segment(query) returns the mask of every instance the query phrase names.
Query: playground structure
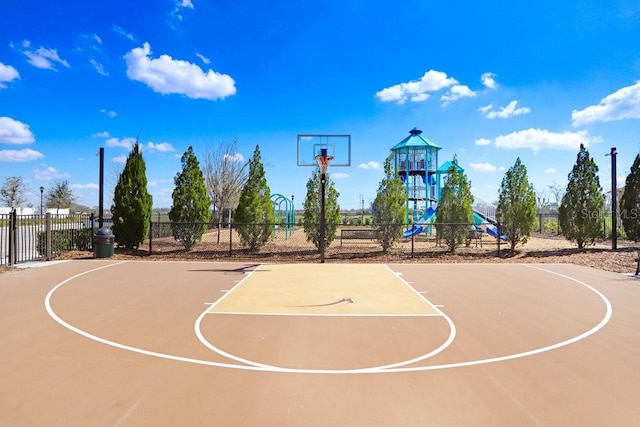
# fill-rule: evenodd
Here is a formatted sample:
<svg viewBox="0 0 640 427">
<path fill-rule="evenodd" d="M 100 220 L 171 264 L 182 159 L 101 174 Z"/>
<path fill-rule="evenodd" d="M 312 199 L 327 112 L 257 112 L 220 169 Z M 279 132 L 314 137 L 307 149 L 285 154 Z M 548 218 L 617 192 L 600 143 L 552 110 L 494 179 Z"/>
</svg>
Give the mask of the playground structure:
<svg viewBox="0 0 640 427">
<path fill-rule="evenodd" d="M 438 151 L 442 148 L 422 136 L 422 131 L 415 128 L 410 131 L 410 135 L 391 148 L 394 158 L 394 167 L 406 188 L 407 196 L 406 206 L 407 210 L 407 223 L 416 223 L 420 220 L 419 212 L 426 212 L 428 207 L 436 208 L 439 198 L 440 178 L 437 172 Z M 412 211 L 413 221 L 410 221 L 410 211 Z"/>
<path fill-rule="evenodd" d="M 447 175 L 452 167 L 464 174 L 464 169 L 456 163 L 448 161 L 439 166 L 438 153 L 442 148 L 422 135 L 422 131 L 415 128 L 409 132 L 409 136 L 398 143 L 391 148 L 395 169 L 404 184 L 407 196 L 406 203 L 406 224 L 413 224 L 411 228 L 404 231 L 403 236 L 406 238 L 420 234 L 432 235 L 432 226 L 437 213 L 437 205 L 442 193 L 443 175 Z M 491 212 L 482 212 L 473 209 L 473 232 L 486 231 L 490 236 L 504 240 L 508 240 L 506 235 L 499 233 L 495 219 L 495 209 Z M 484 230 L 479 224 L 485 225 Z"/>
<path fill-rule="evenodd" d="M 278 224 L 274 230 L 274 235 L 279 232 L 284 231 L 286 241 L 294 231 L 295 223 L 295 211 L 293 201 L 293 197 L 290 199 L 283 195 L 276 193 L 271 196 L 271 200 L 274 208 L 274 222 Z"/>
</svg>

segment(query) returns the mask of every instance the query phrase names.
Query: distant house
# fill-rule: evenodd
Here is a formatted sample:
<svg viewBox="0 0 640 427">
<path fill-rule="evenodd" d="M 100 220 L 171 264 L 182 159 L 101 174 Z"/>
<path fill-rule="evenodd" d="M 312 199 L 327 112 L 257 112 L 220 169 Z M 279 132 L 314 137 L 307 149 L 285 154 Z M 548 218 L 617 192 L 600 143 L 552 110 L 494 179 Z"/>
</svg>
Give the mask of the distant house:
<svg viewBox="0 0 640 427">
<path fill-rule="evenodd" d="M 31 207 L 27 207 L 23 208 L 16 208 L 17 215 L 38 215 L 38 209 Z M 52 208 L 44 210 L 44 214 L 49 213 L 53 215 L 69 215 L 70 211 L 69 208 L 61 209 Z M 0 207 L 0 214 L 10 214 L 13 208 L 7 207 Z"/>
</svg>

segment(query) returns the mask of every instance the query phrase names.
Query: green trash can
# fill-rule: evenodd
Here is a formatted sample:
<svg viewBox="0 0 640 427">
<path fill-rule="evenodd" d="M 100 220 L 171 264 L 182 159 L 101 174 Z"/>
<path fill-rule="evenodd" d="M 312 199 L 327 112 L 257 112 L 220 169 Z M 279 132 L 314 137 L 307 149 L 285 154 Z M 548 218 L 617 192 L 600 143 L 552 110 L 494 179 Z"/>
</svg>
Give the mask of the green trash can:
<svg viewBox="0 0 640 427">
<path fill-rule="evenodd" d="M 103 227 L 98 229 L 93 241 L 94 255 L 95 258 L 107 258 L 113 256 L 114 254 L 115 235 L 114 235 L 109 227 Z"/>
</svg>

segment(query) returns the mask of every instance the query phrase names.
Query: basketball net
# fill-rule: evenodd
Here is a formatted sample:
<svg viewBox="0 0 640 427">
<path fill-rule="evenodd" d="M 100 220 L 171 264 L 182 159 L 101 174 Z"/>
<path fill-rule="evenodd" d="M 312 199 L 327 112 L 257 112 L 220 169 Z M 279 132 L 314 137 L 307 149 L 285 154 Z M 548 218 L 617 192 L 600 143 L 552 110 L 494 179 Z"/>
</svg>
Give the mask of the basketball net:
<svg viewBox="0 0 640 427">
<path fill-rule="evenodd" d="M 326 155 L 320 155 L 316 156 L 316 160 L 318 164 L 320 171 L 322 174 L 326 174 L 328 172 L 329 168 L 330 162 L 335 157 L 324 154 Z"/>
</svg>

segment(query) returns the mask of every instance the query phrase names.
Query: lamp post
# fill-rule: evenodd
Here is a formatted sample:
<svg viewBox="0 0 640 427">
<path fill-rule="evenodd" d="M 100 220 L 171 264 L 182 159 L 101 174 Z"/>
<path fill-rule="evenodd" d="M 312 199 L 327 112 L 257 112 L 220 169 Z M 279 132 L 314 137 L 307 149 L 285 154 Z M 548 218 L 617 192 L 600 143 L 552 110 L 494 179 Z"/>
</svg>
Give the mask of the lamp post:
<svg viewBox="0 0 640 427">
<path fill-rule="evenodd" d="M 43 213 L 43 197 L 44 187 L 42 186 L 39 187 L 40 193 L 40 214 L 42 217 Z"/>
</svg>

